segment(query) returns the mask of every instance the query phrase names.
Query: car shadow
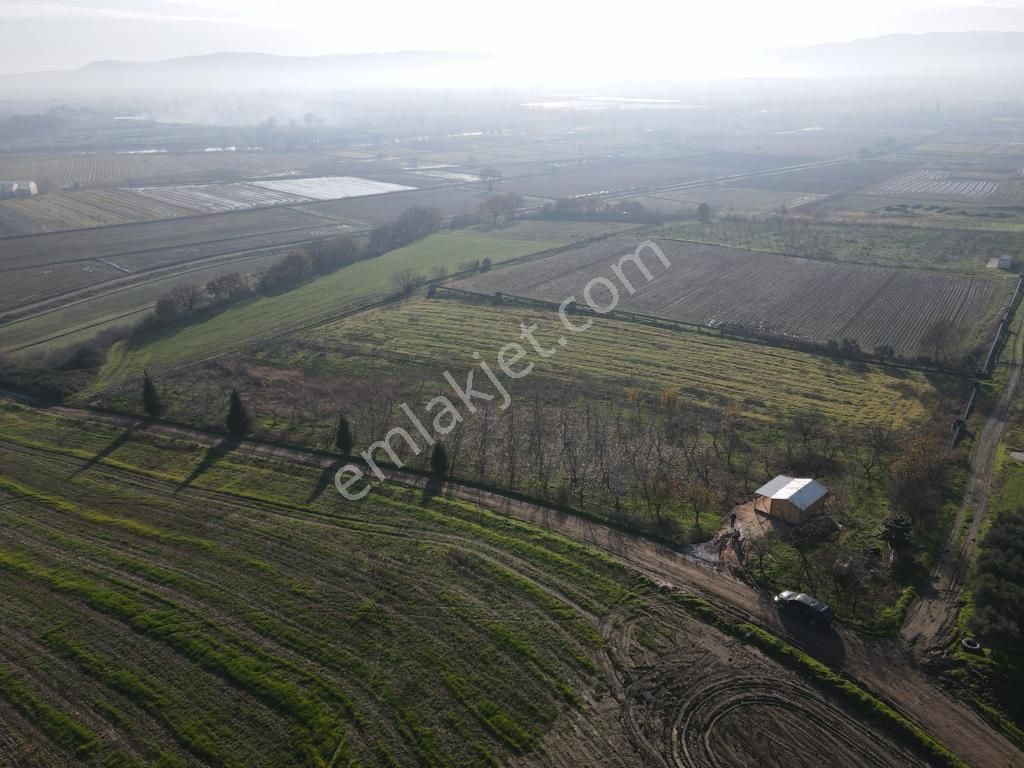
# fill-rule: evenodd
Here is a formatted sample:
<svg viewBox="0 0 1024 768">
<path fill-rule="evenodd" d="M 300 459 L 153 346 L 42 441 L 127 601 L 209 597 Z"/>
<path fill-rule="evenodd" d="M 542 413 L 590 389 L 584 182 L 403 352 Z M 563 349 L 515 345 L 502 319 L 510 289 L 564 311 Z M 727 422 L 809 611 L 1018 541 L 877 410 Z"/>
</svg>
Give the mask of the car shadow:
<svg viewBox="0 0 1024 768">
<path fill-rule="evenodd" d="M 824 628 L 812 626 L 807 620 L 795 614 L 779 611 L 778 616 L 781 625 L 792 637 L 797 646 L 819 661 L 834 669 L 842 666 L 846 657 L 846 649 L 842 638 L 833 626 Z"/>
</svg>

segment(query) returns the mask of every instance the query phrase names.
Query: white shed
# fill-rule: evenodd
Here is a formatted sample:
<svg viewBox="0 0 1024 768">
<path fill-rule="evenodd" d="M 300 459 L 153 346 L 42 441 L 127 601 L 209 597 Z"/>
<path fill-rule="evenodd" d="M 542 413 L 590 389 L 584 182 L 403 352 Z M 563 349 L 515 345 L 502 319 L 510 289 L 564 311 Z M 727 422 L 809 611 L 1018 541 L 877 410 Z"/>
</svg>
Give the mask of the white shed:
<svg viewBox="0 0 1024 768">
<path fill-rule="evenodd" d="M 779 475 L 758 489 L 755 494 L 754 509 L 790 522 L 799 522 L 806 514 L 820 508 L 829 491 L 814 479 L 806 478 L 795 478 L 784 475 Z"/>
</svg>

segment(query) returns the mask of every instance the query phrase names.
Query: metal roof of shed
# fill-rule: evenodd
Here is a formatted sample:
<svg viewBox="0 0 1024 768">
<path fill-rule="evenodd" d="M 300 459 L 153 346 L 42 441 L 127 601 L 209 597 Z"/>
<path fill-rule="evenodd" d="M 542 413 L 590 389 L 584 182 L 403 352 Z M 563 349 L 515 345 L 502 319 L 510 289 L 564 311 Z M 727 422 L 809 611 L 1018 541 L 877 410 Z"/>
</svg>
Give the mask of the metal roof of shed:
<svg viewBox="0 0 1024 768">
<path fill-rule="evenodd" d="M 828 490 L 815 480 L 808 478 L 795 478 L 784 475 L 779 475 L 758 489 L 755 495 L 789 501 L 803 512 L 827 494 Z"/>
</svg>

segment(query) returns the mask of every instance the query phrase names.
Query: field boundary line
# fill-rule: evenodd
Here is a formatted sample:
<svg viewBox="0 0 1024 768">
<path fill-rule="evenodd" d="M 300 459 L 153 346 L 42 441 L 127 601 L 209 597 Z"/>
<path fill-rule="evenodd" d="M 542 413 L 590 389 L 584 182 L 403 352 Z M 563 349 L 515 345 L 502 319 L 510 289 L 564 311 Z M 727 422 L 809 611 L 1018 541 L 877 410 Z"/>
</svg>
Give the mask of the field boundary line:
<svg viewBox="0 0 1024 768">
<path fill-rule="evenodd" d="M 0 236 L 0 242 L 6 242 L 60 234 L 71 234 L 113 229 L 144 226 L 167 222 L 189 221 L 220 216 L 225 216 L 252 211 L 258 212 L 276 208 L 288 209 L 308 203 L 287 203 L 283 204 L 264 206 L 258 206 L 242 209 L 192 214 L 174 217 L 168 217 L 128 222 L 124 222 L 88 227 L 78 227 L 23 234 Z M 308 202 L 325 202 L 325 201 L 312 201 Z"/>
<path fill-rule="evenodd" d="M 263 237 L 269 237 L 309 230 L 309 226 L 298 226 L 264 232 L 257 232 L 172 245 L 162 246 L 155 248 L 145 248 L 104 254 L 102 258 L 111 258 L 149 254 L 156 254 L 174 250 L 226 243 L 246 238 Z M 68 259 L 57 261 L 51 261 L 39 266 L 52 266 L 74 264 L 98 260 L 99 256 L 86 256 L 81 258 Z M 36 268 L 31 266 L 17 266 L 13 267 L 0 267 L 0 273 L 12 272 Z M 108 229 L 105 227 L 92 228 L 97 231 Z M 38 237 L 43 235 L 34 235 Z"/>
<path fill-rule="evenodd" d="M 689 238 L 662 236 L 653 233 L 654 239 L 725 248 L 763 255 L 836 264 L 846 264 L 869 268 L 915 272 L 930 272 L 938 274 L 971 278 L 998 283 L 1003 282 L 1003 278 L 996 274 L 974 273 L 932 267 L 924 265 L 916 266 L 893 264 L 881 264 L 851 259 L 839 259 L 813 255 L 803 255 L 785 251 L 771 251 L 740 245 L 735 245 L 709 240 L 701 240 Z M 887 224 L 883 226 L 903 229 L 915 227 L 896 224 Z M 937 227 L 932 229 L 943 231 L 954 231 Z"/>
<path fill-rule="evenodd" d="M 37 346 L 49 343 L 49 342 L 97 327 L 116 322 L 125 318 L 145 312 L 151 309 L 153 305 L 147 305 L 147 306 L 132 310 L 119 315 L 102 318 L 92 323 L 85 325 L 76 327 L 63 332 L 16 347 L 7 348 L 0 351 L 6 354 L 19 352 Z"/>
</svg>

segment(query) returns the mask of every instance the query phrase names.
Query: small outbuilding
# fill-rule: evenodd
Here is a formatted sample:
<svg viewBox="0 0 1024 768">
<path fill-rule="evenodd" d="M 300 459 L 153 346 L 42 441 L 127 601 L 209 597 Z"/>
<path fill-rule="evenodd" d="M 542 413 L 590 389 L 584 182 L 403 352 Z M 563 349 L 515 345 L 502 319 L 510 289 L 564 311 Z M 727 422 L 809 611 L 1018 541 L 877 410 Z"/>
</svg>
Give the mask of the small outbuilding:
<svg viewBox="0 0 1024 768">
<path fill-rule="evenodd" d="M 754 509 L 792 523 L 800 522 L 806 515 L 820 509 L 829 491 L 814 479 L 806 478 L 795 478 L 784 475 L 779 475 L 758 489 L 755 494 Z"/>
</svg>

